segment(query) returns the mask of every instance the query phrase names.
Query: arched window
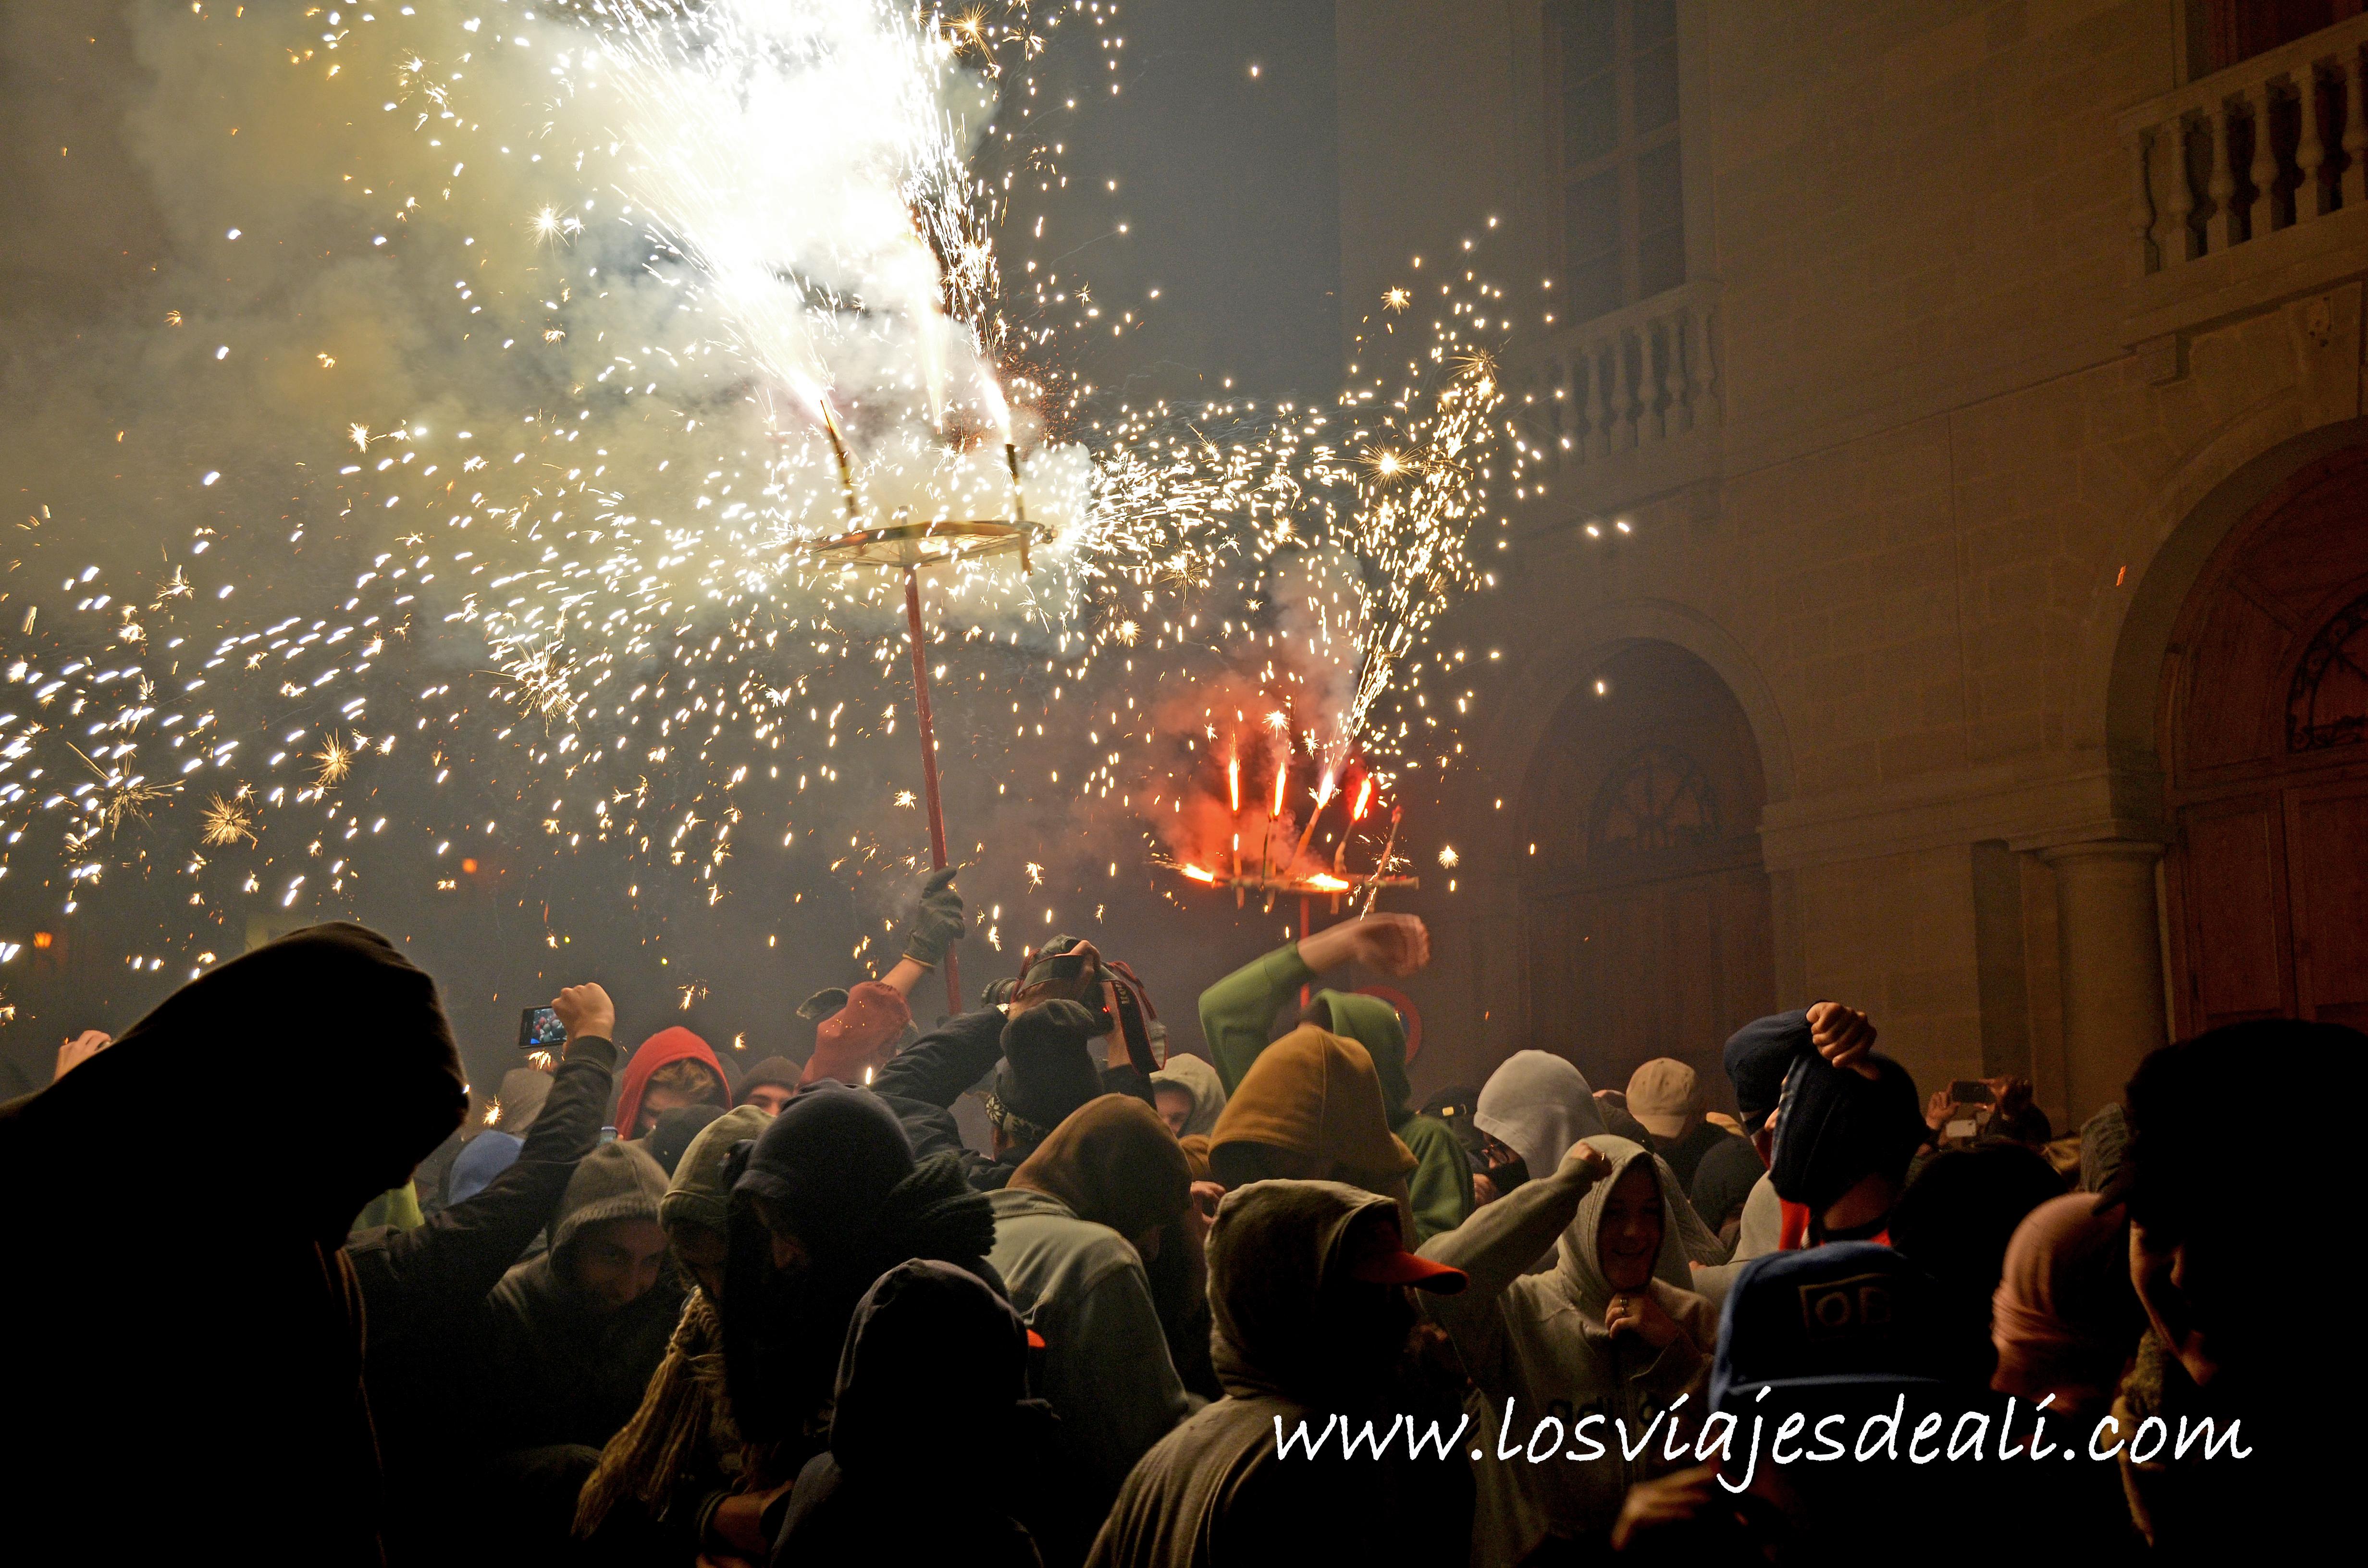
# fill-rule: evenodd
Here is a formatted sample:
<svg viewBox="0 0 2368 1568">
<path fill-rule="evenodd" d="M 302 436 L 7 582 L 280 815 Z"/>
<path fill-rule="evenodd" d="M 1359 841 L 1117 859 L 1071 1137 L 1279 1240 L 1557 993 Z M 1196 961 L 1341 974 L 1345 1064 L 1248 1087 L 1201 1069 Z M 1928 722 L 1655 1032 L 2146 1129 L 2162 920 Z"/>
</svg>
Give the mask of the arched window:
<svg viewBox="0 0 2368 1568">
<path fill-rule="evenodd" d="M 2286 749 L 2291 754 L 2315 751 L 2368 741 L 2368 594 L 2362 594 L 2338 611 L 2315 637 L 2296 668 L 2287 699 Z"/>
<path fill-rule="evenodd" d="M 1615 767 L 1596 797 L 1588 823 L 1589 859 L 1615 858 L 1631 859 L 1693 849 L 1716 842 L 1720 836 L 1718 803 L 1700 765 L 1686 754 L 1668 745 L 1649 744 L 1633 751 Z"/>
</svg>

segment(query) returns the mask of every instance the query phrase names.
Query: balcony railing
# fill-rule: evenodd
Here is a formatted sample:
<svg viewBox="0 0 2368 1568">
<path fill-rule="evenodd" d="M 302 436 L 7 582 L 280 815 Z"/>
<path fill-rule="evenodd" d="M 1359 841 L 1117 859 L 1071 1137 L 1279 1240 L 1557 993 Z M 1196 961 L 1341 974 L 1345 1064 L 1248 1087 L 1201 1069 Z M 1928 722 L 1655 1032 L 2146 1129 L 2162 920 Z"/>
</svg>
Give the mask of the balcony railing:
<svg viewBox="0 0 2368 1568">
<path fill-rule="evenodd" d="M 2363 46 L 2368 46 L 2368 15 L 2359 16 L 2189 85 L 2123 114 L 2117 125 L 2132 153 L 2135 188 L 2130 221 L 2139 277 L 2163 272 L 2344 210 L 2368 206 L 2368 101 L 2363 101 Z"/>
<path fill-rule="evenodd" d="M 1717 426 L 1720 391 L 1713 338 L 1715 284 L 1696 281 L 1605 316 L 1564 327 L 1519 352 L 1508 366 L 1508 386 L 1549 469 L 1614 472 L 1653 455 L 1656 449 L 1683 444 L 1682 437 Z"/>
</svg>

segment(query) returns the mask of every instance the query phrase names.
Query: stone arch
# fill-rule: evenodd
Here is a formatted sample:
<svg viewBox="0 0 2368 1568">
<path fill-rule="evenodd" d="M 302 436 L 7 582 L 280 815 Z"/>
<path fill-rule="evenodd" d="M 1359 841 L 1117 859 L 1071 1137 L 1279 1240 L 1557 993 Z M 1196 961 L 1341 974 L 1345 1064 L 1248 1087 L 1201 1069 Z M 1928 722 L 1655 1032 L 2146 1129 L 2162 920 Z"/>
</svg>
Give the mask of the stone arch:
<svg viewBox="0 0 2368 1568">
<path fill-rule="evenodd" d="M 2178 467 L 2124 528 L 2115 558 L 2137 579 L 2128 595 L 2106 592 L 2083 637 L 2067 730 L 2075 744 L 2103 749 L 2116 765 L 2155 771 L 2161 675 L 2179 619 L 2207 562 L 2225 539 L 2301 469 L 2344 449 L 2368 442 L 2368 419 L 2351 418 L 2302 429 L 2304 410 L 2282 398 L 2232 422 Z"/>
<path fill-rule="evenodd" d="M 1719 1051 L 1731 1030 L 1774 1006 L 1774 908 L 1759 834 L 1768 790 L 1754 729 L 1734 691 L 1706 661 L 1667 639 L 1630 637 L 1593 649 L 1554 708 L 1538 703 L 1537 740 L 1509 801 L 1514 841 L 1505 846 L 1519 903 L 1528 1040 L 1568 1056 L 1599 1085 L 1617 1088 L 1644 1060 L 1671 1055 L 1692 1064 L 1714 1099 L 1725 1097 Z"/>
<path fill-rule="evenodd" d="M 1701 661 L 1723 682 L 1750 723 L 1770 803 L 1790 799 L 1794 790 L 1794 767 L 1787 730 L 1773 694 L 1750 654 L 1726 630 L 1696 609 L 1665 599 L 1626 599 L 1586 607 L 1535 640 L 1504 687 L 1531 699 L 1501 705 L 1477 750 L 1480 756 L 1503 759 L 1502 774 L 1509 782 L 1527 776 L 1554 720 L 1570 698 L 1583 689 L 1601 662 L 1628 643 L 1655 641 L 1672 644 Z"/>
</svg>

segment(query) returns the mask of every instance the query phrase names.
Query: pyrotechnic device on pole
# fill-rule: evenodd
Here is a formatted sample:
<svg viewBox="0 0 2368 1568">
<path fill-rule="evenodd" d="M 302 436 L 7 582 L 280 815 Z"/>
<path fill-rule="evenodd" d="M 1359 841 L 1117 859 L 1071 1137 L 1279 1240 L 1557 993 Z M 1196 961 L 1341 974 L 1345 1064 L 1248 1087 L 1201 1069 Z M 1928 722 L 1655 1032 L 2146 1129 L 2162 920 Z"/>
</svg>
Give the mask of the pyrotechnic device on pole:
<svg viewBox="0 0 2368 1568">
<path fill-rule="evenodd" d="M 918 574 L 925 569 L 1017 552 L 1023 576 L 1030 572 L 1030 546 L 1036 528 L 1028 523 L 1020 490 L 1020 464 L 1015 444 L 1005 442 L 1005 455 L 1011 480 L 1012 519 L 901 520 L 797 544 L 798 551 L 814 560 L 845 567 L 872 567 L 902 571 L 933 869 L 943 869 L 949 862 L 934 739 L 924 627 L 918 586 Z M 849 453 L 827 403 L 822 403 L 822 417 L 837 463 L 848 521 L 863 521 Z M 950 1013 L 963 1011 L 956 949 L 948 948 L 945 972 Z"/>
</svg>

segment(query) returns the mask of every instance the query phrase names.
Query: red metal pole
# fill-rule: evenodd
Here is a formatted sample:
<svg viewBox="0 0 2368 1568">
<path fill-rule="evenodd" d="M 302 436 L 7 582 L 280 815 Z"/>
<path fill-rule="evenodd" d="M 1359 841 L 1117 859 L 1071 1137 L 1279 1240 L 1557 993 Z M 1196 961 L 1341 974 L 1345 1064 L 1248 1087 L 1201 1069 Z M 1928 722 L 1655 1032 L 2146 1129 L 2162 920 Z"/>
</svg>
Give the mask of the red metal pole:
<svg viewBox="0 0 2368 1568">
<path fill-rule="evenodd" d="M 934 869 L 942 869 L 949 863 L 936 761 L 926 655 L 916 570 L 906 568 L 905 592 L 910 641 L 917 720 L 924 768 L 926 801 Z M 956 949 L 948 947 L 945 970 L 950 1013 L 960 1014 L 962 1010 Z"/>
<path fill-rule="evenodd" d="M 1304 942 L 1311 934 L 1311 899 L 1304 892 L 1300 898 L 1300 940 Z M 1307 1006 L 1310 994 L 1310 987 L 1304 983 L 1300 989 L 1300 1005 L 1304 1008 Z"/>
</svg>

